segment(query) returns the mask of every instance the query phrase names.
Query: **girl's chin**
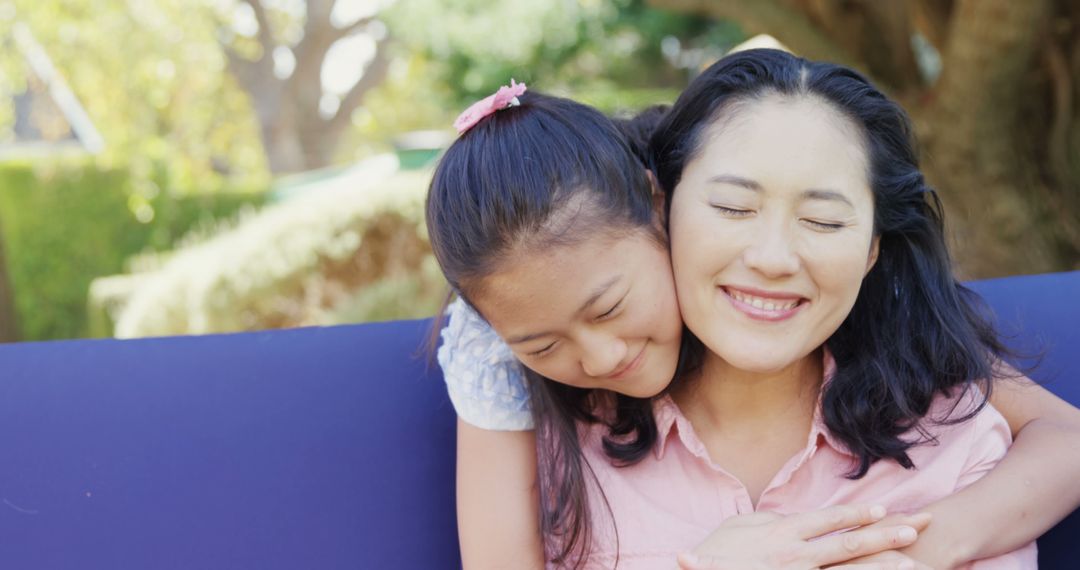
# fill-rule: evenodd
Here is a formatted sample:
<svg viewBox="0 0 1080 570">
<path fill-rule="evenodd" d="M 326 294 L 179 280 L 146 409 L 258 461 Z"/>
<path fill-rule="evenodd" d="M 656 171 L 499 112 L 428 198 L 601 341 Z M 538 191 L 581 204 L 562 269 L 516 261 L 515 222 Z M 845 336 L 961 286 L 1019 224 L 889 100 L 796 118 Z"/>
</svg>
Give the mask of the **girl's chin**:
<svg viewBox="0 0 1080 570">
<path fill-rule="evenodd" d="M 613 388 L 608 388 L 612 391 L 625 396 L 642 399 L 652 398 L 662 393 L 668 384 L 652 383 L 635 386 L 621 386 L 617 389 Z"/>
</svg>

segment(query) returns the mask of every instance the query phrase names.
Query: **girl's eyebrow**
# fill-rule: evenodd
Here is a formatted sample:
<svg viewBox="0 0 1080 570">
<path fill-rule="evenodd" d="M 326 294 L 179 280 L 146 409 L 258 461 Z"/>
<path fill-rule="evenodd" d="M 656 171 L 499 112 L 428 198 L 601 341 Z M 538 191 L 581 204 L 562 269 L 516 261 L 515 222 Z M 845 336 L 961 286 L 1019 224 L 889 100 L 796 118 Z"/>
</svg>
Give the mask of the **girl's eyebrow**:
<svg viewBox="0 0 1080 570">
<path fill-rule="evenodd" d="M 616 275 L 611 278 L 594 289 L 591 295 L 579 309 L 576 314 L 580 315 L 589 309 L 594 304 L 617 282 L 622 278 L 622 275 Z"/>
<path fill-rule="evenodd" d="M 579 315 L 587 310 L 594 304 L 616 283 L 622 279 L 622 274 L 617 274 L 595 288 L 589 297 L 576 312 L 575 315 Z M 517 336 L 509 337 L 504 340 L 508 344 L 519 344 L 549 335 L 551 332 L 540 332 Z"/>
<path fill-rule="evenodd" d="M 800 193 L 800 198 L 806 200 L 816 200 L 840 202 L 854 208 L 852 201 L 837 190 L 812 188 L 804 191 Z M 710 177 L 708 183 L 726 184 L 735 186 L 756 192 L 762 192 L 762 186 L 756 181 L 730 174 L 721 174 Z"/>
<path fill-rule="evenodd" d="M 512 337 L 505 339 L 507 344 L 511 345 L 524 343 L 534 339 L 539 338 L 546 336 L 550 334 L 549 332 L 542 332 L 540 333 L 534 333 L 520 336 Z"/>
</svg>

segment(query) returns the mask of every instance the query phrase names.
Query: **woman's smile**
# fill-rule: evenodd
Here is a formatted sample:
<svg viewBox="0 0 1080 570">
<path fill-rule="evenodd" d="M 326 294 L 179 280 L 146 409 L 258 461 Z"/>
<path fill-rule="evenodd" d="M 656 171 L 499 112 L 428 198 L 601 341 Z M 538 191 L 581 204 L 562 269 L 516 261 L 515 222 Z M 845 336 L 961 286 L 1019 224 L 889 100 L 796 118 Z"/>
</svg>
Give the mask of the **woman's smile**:
<svg viewBox="0 0 1080 570">
<path fill-rule="evenodd" d="M 718 289 L 735 308 L 752 319 L 771 322 L 784 321 L 794 317 L 806 306 L 808 300 L 802 296 L 784 292 L 774 292 L 757 289 L 731 286 L 720 286 Z"/>
</svg>

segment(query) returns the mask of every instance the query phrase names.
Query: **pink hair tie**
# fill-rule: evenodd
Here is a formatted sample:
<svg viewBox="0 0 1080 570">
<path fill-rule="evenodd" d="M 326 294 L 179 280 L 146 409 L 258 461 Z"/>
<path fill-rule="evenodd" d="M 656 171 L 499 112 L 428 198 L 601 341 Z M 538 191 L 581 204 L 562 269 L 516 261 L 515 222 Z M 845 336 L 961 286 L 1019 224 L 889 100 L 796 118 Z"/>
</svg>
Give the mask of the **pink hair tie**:
<svg viewBox="0 0 1080 570">
<path fill-rule="evenodd" d="M 522 83 L 516 83 L 512 78 L 509 86 L 500 87 L 497 92 L 475 103 L 462 112 L 455 121 L 454 125 L 459 135 L 470 129 L 481 120 L 497 111 L 507 108 L 520 105 L 518 97 L 526 92 L 526 85 Z"/>
</svg>

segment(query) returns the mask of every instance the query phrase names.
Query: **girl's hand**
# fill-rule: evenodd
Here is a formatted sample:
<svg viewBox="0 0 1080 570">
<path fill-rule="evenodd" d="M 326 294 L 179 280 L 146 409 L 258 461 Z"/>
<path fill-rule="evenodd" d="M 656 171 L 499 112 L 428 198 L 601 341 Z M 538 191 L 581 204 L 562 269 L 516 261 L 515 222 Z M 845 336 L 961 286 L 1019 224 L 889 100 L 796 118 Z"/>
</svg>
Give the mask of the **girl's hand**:
<svg viewBox="0 0 1080 570">
<path fill-rule="evenodd" d="M 918 532 L 929 524 L 930 516 L 926 514 L 909 515 L 897 518 L 892 525 L 870 528 L 856 528 L 872 524 L 885 518 L 885 508 L 878 506 L 845 506 L 830 507 L 816 511 L 785 516 L 764 512 L 738 516 L 727 520 L 691 553 L 682 553 L 678 559 L 681 570 L 815 570 L 862 557 L 902 548 L 915 542 Z M 898 554 L 883 559 L 833 567 L 846 569 L 883 570 L 916 569 L 915 563 L 905 556 Z"/>
<path fill-rule="evenodd" d="M 969 560 L 965 557 L 960 561 L 951 550 L 947 542 L 942 540 L 933 540 L 942 538 L 941 533 L 935 536 L 926 528 L 921 528 L 918 541 L 908 546 L 885 552 L 853 559 L 845 563 L 855 565 L 882 561 L 895 560 L 895 556 L 900 555 L 914 561 L 918 570 L 928 569 L 949 570 L 964 567 Z M 904 525 L 906 520 L 903 514 L 890 515 L 862 529 L 884 529 L 891 526 Z"/>
<path fill-rule="evenodd" d="M 829 567 L 830 570 L 837 569 L 849 569 L 853 570 L 867 568 L 906 568 L 910 570 L 935 570 L 931 567 L 922 563 L 908 555 L 899 551 L 891 550 L 847 561 L 842 565 Z"/>
</svg>

